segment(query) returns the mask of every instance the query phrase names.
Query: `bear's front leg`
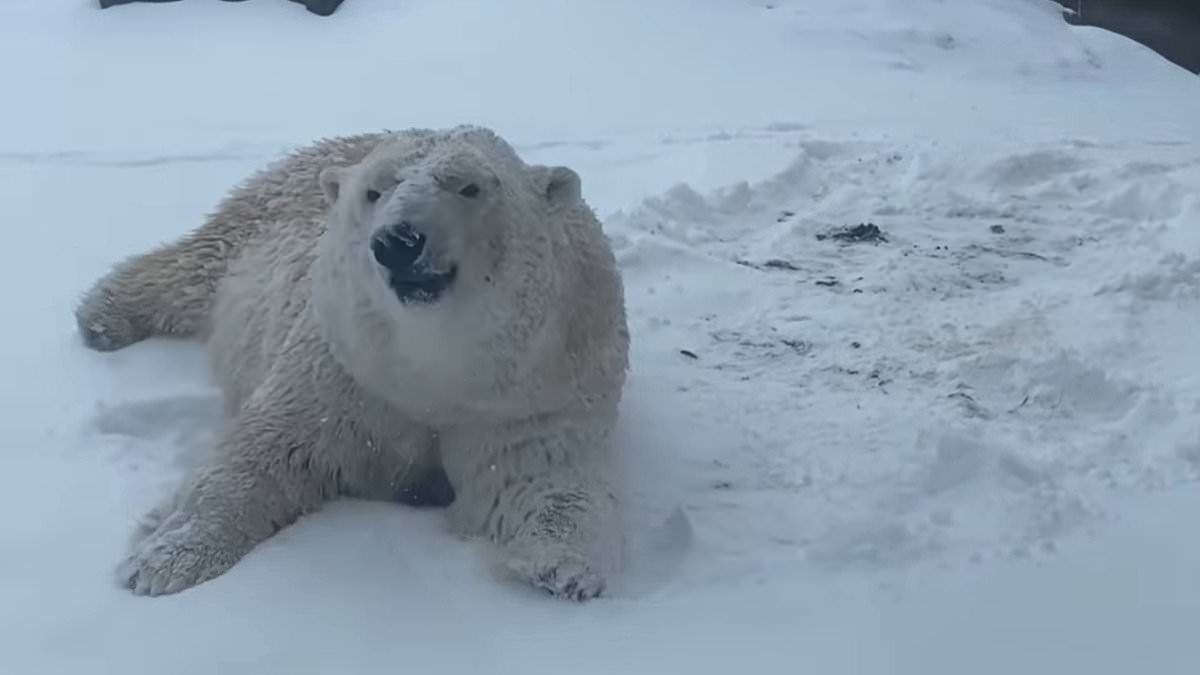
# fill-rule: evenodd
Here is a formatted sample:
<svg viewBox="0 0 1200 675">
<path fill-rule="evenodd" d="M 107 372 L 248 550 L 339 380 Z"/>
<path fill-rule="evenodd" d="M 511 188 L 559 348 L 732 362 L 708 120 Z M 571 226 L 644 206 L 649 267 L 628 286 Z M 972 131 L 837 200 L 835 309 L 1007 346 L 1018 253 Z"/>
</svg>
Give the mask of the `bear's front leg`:
<svg viewBox="0 0 1200 675">
<path fill-rule="evenodd" d="M 252 548 L 298 518 L 301 514 L 316 509 L 335 486 L 332 472 L 323 470 L 314 452 L 317 432 L 303 415 L 289 413 L 286 401 L 255 395 L 211 457 L 195 468 L 173 498 L 147 515 L 135 535 L 130 556 L 118 567 L 118 581 L 138 595 L 157 595 L 175 593 L 211 579 L 227 571 Z"/>
<path fill-rule="evenodd" d="M 468 533 L 485 536 L 500 546 L 505 568 L 519 578 L 555 596 L 581 601 L 600 596 L 617 567 L 621 546 L 616 499 L 609 474 L 609 425 L 605 418 L 581 416 L 545 419 L 497 429 L 492 427 L 461 429 L 442 435 L 442 450 L 447 472 L 458 497 L 450 509 L 454 525 Z"/>
</svg>

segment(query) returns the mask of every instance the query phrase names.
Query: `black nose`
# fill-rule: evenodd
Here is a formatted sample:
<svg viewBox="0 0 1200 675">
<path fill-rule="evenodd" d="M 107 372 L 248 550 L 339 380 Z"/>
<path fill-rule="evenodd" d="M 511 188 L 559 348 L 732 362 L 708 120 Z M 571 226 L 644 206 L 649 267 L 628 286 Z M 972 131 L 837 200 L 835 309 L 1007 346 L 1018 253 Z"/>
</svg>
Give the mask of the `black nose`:
<svg viewBox="0 0 1200 675">
<path fill-rule="evenodd" d="M 371 247 L 374 257 L 378 263 L 394 273 L 403 276 L 411 273 L 414 265 L 424 250 L 426 237 L 405 221 L 384 229 L 372 239 Z"/>
</svg>

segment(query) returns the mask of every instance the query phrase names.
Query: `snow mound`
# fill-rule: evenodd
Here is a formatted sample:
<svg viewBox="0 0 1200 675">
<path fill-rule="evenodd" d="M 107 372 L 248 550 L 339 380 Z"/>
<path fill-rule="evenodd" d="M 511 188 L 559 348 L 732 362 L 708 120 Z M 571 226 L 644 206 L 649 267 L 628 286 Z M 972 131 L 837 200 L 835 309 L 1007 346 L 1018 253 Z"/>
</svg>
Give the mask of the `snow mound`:
<svg viewBox="0 0 1200 675">
<path fill-rule="evenodd" d="M 685 409 L 707 443 L 674 446 L 679 461 L 704 470 L 690 502 L 699 533 L 714 532 L 705 556 L 758 563 L 806 560 L 831 567 L 958 562 L 1049 553 L 1061 538 L 1108 516 L 1111 495 L 1176 486 L 1198 477 L 1190 451 L 1170 443 L 1196 427 L 1191 412 L 1200 400 L 1191 381 L 1169 377 L 1171 363 L 1195 362 L 1183 340 L 1161 343 L 1143 322 L 1200 312 L 1195 285 L 1200 246 L 1164 254 L 1164 237 L 1195 230 L 1194 184 L 1200 173 L 1195 157 L 1173 161 L 1161 148 L 1119 149 L 1071 142 L 1024 149 L 797 139 L 795 159 L 774 177 L 702 193 L 681 184 L 609 220 L 631 292 L 633 331 L 638 338 L 635 386 L 661 386 L 656 401 Z"/>
</svg>

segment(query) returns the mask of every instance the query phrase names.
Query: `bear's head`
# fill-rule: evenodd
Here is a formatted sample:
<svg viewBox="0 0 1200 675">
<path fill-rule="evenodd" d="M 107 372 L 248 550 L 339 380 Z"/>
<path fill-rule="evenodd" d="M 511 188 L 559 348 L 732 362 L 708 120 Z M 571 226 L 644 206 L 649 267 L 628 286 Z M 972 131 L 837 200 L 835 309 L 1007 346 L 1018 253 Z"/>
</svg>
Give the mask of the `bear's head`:
<svg viewBox="0 0 1200 675">
<path fill-rule="evenodd" d="M 563 328 L 561 292 L 565 267 L 574 264 L 567 224 L 584 208 L 578 175 L 569 168 L 525 164 L 505 141 L 486 128 L 464 126 L 446 130 L 411 130 L 384 137 L 357 165 L 323 169 L 319 180 L 331 213 L 316 262 L 314 301 L 332 349 L 354 376 L 382 394 L 396 395 L 395 382 L 439 382 L 447 399 L 463 400 L 526 377 L 532 353 Z M 424 403 L 435 407 L 436 392 L 424 391 Z"/>
<path fill-rule="evenodd" d="M 545 238 L 547 213 L 557 207 L 574 205 L 581 198 L 578 174 L 566 167 L 525 166 L 508 144 L 490 131 L 476 127 L 458 127 L 445 132 L 409 131 L 384 139 L 358 164 L 351 167 L 324 168 L 319 179 L 326 198 L 335 212 L 339 238 L 361 249 L 360 253 L 374 261 L 375 271 L 402 305 L 418 305 L 450 300 L 463 286 L 462 295 L 493 284 L 507 247 L 519 237 L 522 255 L 528 255 L 532 239 Z"/>
</svg>

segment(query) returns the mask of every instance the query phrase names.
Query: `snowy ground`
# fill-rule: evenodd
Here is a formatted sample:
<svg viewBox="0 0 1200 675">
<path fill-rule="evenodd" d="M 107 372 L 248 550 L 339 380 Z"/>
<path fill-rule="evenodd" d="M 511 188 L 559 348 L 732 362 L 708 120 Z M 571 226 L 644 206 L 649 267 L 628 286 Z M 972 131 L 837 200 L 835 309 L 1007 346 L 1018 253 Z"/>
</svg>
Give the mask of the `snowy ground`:
<svg viewBox="0 0 1200 675">
<path fill-rule="evenodd" d="M 1194 673 L 1200 660 L 1193 633 L 1200 605 L 1197 480 L 1200 476 L 1200 80 L 1128 40 L 1093 29 L 1069 28 L 1043 0 L 739 0 L 349 0 L 334 18 L 319 19 L 282 0 L 131 5 L 101 12 L 86 0 L 8 0 L 0 5 L 0 174 L 10 206 L 0 264 L 8 358 L 0 403 L 10 416 L 0 440 L 0 622 L 0 672 L 25 673 L 741 672 L 886 673 Z M 134 517 L 155 501 L 215 430 L 214 395 L 196 346 L 154 341 L 106 356 L 82 348 L 70 315 L 76 296 L 115 260 L 192 228 L 231 183 L 290 145 L 340 131 L 485 123 L 509 137 L 530 160 L 574 165 L 613 239 L 625 274 L 636 351 L 622 434 L 630 474 L 629 519 L 635 559 L 613 598 L 581 606 L 556 603 L 488 578 L 474 548 L 443 533 L 439 514 L 379 504 L 339 503 L 272 538 L 226 575 L 176 597 L 134 598 L 112 579 Z M 862 223 L 876 226 L 881 238 L 848 242 L 836 235 Z"/>
</svg>

